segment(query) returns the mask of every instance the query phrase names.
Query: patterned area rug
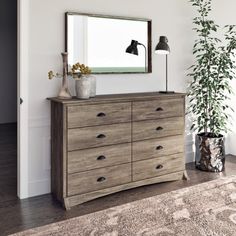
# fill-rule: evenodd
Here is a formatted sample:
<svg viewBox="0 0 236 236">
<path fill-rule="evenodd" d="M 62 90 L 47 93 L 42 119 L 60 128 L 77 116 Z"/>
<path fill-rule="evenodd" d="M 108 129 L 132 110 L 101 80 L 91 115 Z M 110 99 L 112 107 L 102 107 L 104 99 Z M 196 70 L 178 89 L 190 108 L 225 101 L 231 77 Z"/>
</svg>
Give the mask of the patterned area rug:
<svg viewBox="0 0 236 236">
<path fill-rule="evenodd" d="M 93 213 L 64 221 L 25 231 L 14 235 L 20 236 L 25 235 L 36 235 L 40 236 L 55 235 L 104 236 L 155 236 L 159 235 L 164 236 L 197 236 L 218 235 L 231 236 L 236 235 L 236 176 L 232 176 L 186 188 L 156 196 Z"/>
</svg>

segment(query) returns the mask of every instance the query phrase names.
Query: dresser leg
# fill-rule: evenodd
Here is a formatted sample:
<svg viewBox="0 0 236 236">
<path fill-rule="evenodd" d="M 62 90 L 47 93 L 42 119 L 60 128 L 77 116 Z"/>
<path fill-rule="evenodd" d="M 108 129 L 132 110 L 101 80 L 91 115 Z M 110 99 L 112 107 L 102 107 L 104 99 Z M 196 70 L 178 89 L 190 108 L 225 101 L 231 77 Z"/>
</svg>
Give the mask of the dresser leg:
<svg viewBox="0 0 236 236">
<path fill-rule="evenodd" d="M 184 180 L 188 180 L 187 181 L 191 179 L 189 177 L 186 170 L 184 170 L 182 179 Z"/>
<path fill-rule="evenodd" d="M 71 208 L 68 200 L 66 199 L 64 199 L 63 205 L 66 210 L 70 210 Z"/>
</svg>

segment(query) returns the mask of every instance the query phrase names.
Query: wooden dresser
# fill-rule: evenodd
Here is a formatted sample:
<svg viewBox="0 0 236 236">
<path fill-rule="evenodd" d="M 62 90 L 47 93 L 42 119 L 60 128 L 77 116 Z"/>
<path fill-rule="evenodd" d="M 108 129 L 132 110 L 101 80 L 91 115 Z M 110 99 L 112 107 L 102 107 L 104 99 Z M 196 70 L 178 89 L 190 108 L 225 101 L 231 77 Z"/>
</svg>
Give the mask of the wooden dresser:
<svg viewBox="0 0 236 236">
<path fill-rule="evenodd" d="M 180 93 L 170 94 L 148 93 L 138 93 L 134 94 L 104 95 L 87 100 L 72 99 L 68 100 L 62 100 L 55 98 L 50 98 L 51 102 L 51 186 L 53 195 L 64 204 L 66 209 L 78 204 L 119 191 L 144 185 L 181 179 L 185 173 L 184 146 L 184 129 L 185 95 Z"/>
</svg>

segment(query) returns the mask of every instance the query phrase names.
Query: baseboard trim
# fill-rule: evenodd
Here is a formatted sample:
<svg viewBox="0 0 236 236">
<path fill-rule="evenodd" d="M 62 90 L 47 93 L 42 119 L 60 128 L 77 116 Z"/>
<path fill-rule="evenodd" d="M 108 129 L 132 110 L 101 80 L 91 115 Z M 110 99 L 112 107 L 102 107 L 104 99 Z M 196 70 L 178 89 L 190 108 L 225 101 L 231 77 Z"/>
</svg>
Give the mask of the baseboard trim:
<svg viewBox="0 0 236 236">
<path fill-rule="evenodd" d="M 45 180 L 41 180 L 33 181 L 29 182 L 29 187 L 28 189 L 29 193 L 29 197 L 32 197 L 41 195 L 46 194 L 51 192 L 51 186 L 50 181 L 51 183 L 50 179 L 43 179 Z"/>
</svg>

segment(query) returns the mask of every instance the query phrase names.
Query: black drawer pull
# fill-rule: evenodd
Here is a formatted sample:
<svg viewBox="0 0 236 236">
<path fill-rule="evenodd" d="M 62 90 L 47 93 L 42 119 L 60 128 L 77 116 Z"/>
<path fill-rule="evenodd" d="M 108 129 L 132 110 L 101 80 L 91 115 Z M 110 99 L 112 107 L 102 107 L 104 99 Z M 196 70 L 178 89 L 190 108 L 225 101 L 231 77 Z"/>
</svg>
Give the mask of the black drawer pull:
<svg viewBox="0 0 236 236">
<path fill-rule="evenodd" d="M 107 137 L 103 134 L 99 134 L 99 136 L 98 134 L 96 138 L 101 139 L 105 138 Z"/>
<path fill-rule="evenodd" d="M 157 146 L 156 149 L 157 150 L 162 150 L 164 147 L 160 145 L 161 146 Z"/>
<path fill-rule="evenodd" d="M 105 117 L 107 115 L 105 113 L 101 112 L 102 113 L 98 113 L 97 116 L 98 117 Z"/>
<path fill-rule="evenodd" d="M 163 111 L 163 108 L 159 107 L 155 110 L 158 111 Z"/>
<path fill-rule="evenodd" d="M 160 126 L 155 129 L 158 131 L 164 130 L 163 129 L 163 127 L 160 127 Z"/>
<path fill-rule="evenodd" d="M 106 157 L 102 155 L 96 158 L 98 159 L 96 160 L 101 161 L 106 159 Z"/>
<path fill-rule="evenodd" d="M 156 168 L 158 170 L 163 168 L 163 165 L 159 164 L 161 165 L 157 165 Z"/>
<path fill-rule="evenodd" d="M 97 182 L 103 182 L 107 179 L 104 177 L 99 177 L 97 180 Z"/>
</svg>

